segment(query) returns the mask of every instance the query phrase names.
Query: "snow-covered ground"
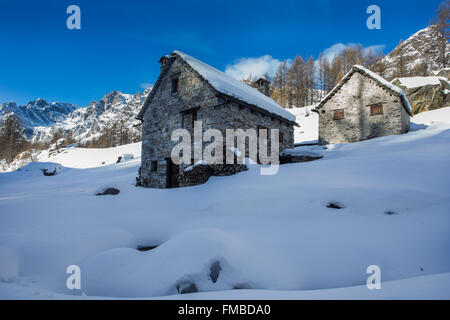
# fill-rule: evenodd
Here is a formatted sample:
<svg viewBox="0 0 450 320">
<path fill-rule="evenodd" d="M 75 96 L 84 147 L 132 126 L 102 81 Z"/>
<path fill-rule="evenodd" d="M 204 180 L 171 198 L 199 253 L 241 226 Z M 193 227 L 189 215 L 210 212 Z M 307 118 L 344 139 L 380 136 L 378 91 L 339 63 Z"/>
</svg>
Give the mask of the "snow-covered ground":
<svg viewBox="0 0 450 320">
<path fill-rule="evenodd" d="M 66 153 L 31 164 L 19 171 L 0 174 L 0 298 L 58 299 L 112 297 L 130 298 L 211 299 L 411 299 L 450 298 L 450 107 L 416 115 L 411 133 L 344 145 L 301 147 L 323 154 L 324 158 L 314 162 L 283 165 L 276 176 L 261 176 L 257 167 L 231 177 L 214 177 L 204 185 L 189 188 L 165 190 L 138 188 L 134 186 L 140 159 L 139 144 L 120 147 L 116 150 L 68 149 Z M 382 290 L 368 290 L 365 285 L 368 277 L 366 270 L 371 264 L 381 267 Z M 81 269 L 81 290 L 70 291 L 66 287 L 68 265 L 79 265 Z M 118 196 L 95 196 L 105 186 L 121 189 Z M 194 283 L 199 293 L 179 295 L 176 289 Z M 118 164 L 111 162 L 124 153 L 133 154 L 135 158 Z M 43 177 L 41 170 L 58 167 L 57 176 Z M 344 206 L 341 210 L 326 208 L 331 201 Z M 151 251 L 137 251 L 137 246 L 159 246 Z M 218 273 L 217 281 L 213 283 L 211 269 L 214 264 Z M 109 164 L 100 166 L 107 159 Z"/>
<path fill-rule="evenodd" d="M 294 132 L 294 140 L 295 144 L 309 144 L 318 142 L 319 116 L 317 113 L 312 112 L 312 109 L 317 105 L 307 106 L 307 107 L 287 109 L 296 116 L 296 121 L 301 127 L 295 127 Z"/>
</svg>

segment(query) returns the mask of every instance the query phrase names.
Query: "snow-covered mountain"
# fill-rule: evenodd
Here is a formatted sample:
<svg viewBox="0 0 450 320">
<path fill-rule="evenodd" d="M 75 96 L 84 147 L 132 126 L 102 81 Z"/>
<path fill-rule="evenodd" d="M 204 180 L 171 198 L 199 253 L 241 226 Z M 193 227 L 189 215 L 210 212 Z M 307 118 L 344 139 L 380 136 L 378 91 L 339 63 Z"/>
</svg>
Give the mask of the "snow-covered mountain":
<svg viewBox="0 0 450 320">
<path fill-rule="evenodd" d="M 371 68 L 381 74 L 385 78 L 391 80 L 396 77 L 415 76 L 422 76 L 425 74 L 416 74 L 423 72 L 423 67 L 425 64 L 428 68 L 428 72 L 444 68 L 443 63 L 441 44 L 443 40 L 443 37 L 435 25 L 432 25 L 417 32 L 399 45 Z M 446 51 L 447 55 L 447 62 L 450 50 L 450 46 L 447 41 Z M 404 67 L 404 74 L 400 74 L 400 67 Z"/>
<path fill-rule="evenodd" d="M 62 122 L 67 119 L 68 115 L 79 107 L 78 105 L 68 103 L 56 102 L 50 103 L 43 99 L 39 98 L 30 102 L 23 106 L 18 106 L 15 102 L 11 102 L 0 104 L 0 121 L 12 114 L 15 114 L 20 120 L 22 125 L 25 129 L 25 133 L 28 139 L 31 139 L 33 134 L 34 128 L 39 126 L 46 127 L 53 125 L 56 123 Z"/>
<path fill-rule="evenodd" d="M 110 128 L 115 124 L 119 124 L 133 133 L 133 132 L 139 130 L 133 126 L 135 118 L 151 89 L 150 88 L 141 93 L 139 92 L 133 95 L 129 94 L 125 94 L 120 91 L 113 91 L 105 95 L 101 100 L 92 102 L 86 107 L 77 109 L 70 113 L 63 121 L 57 122 L 51 126 L 39 126 L 34 128 L 33 138 L 32 142 L 49 141 L 53 135 L 58 129 L 62 129 L 63 133 L 71 131 L 75 141 L 85 143 L 103 134 L 105 129 Z"/>
<path fill-rule="evenodd" d="M 138 134 L 137 129 L 133 125 L 135 118 L 151 89 L 150 88 L 141 93 L 131 94 L 125 94 L 119 91 L 113 91 L 105 95 L 101 100 L 92 102 L 86 107 L 80 107 L 74 104 L 58 102 L 50 103 L 40 98 L 23 106 L 18 106 L 15 102 L 11 102 L 0 104 L 0 122 L 13 113 L 17 116 L 25 130 L 25 135 L 27 139 L 35 143 L 40 142 L 49 142 L 57 130 L 61 129 L 65 136 L 70 130 L 74 139 L 77 142 L 85 143 L 101 135 L 106 128 L 110 128 L 115 124 L 119 124 L 131 133 Z"/>
</svg>

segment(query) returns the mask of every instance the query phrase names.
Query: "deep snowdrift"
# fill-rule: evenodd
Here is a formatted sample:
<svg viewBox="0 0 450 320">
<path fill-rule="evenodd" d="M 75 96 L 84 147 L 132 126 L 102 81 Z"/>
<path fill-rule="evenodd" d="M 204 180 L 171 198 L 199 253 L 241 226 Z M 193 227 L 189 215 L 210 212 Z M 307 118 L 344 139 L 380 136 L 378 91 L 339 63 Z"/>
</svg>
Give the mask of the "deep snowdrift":
<svg viewBox="0 0 450 320">
<path fill-rule="evenodd" d="M 158 297 L 170 295 L 182 298 L 177 289 L 193 282 L 201 293 L 187 298 L 450 298 L 450 107 L 418 115 L 410 133 L 346 145 L 333 145 L 319 151 L 325 156 L 322 160 L 308 163 L 283 165 L 276 176 L 260 176 L 258 167 L 231 177 L 214 177 L 207 184 L 191 188 L 164 190 L 136 188 L 134 184 L 140 162 L 138 144 L 102 151 L 71 148 L 56 158 L 40 159 L 46 163 L 33 163 L 19 171 L 0 174 L 0 298 L 67 298 L 80 295 L 110 297 Z M 380 265 L 383 289 L 374 293 L 365 287 L 368 265 Z M 66 287 L 66 267 L 79 264 L 82 274 L 82 290 L 69 291 Z M 136 157 L 123 163 L 93 167 L 106 159 L 107 152 L 112 160 L 126 152 Z M 118 196 L 95 196 L 99 189 L 112 186 L 121 190 Z M 213 283 L 211 268 L 215 263 L 221 265 L 217 281 Z M 59 166 L 56 176 L 44 177 L 40 169 L 51 169 Z M 328 202 L 337 202 L 345 206 L 343 210 L 327 209 Z M 135 250 L 140 246 L 159 246 L 149 251 Z M 233 288 L 259 289 L 228 291 Z M 212 294 L 208 291 L 223 291 Z"/>
</svg>

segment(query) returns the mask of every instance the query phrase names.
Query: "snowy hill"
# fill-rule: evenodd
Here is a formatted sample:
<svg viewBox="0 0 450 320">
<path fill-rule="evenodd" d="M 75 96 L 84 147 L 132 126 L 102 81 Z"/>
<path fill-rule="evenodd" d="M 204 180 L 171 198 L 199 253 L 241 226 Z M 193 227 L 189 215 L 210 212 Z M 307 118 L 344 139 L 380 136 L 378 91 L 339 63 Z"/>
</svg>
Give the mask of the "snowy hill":
<svg viewBox="0 0 450 320">
<path fill-rule="evenodd" d="M 443 68 L 441 55 L 439 46 L 439 42 L 442 36 L 435 25 L 432 25 L 419 31 L 397 46 L 392 52 L 388 54 L 381 60 L 374 65 L 371 69 L 378 72 L 385 78 L 389 80 L 401 76 L 398 70 L 403 63 L 405 68 L 403 76 L 423 76 L 423 74 L 418 74 L 418 69 L 421 64 L 426 64 L 429 72 Z M 379 72 L 380 65 L 384 65 L 385 71 L 381 73 Z M 450 44 L 447 43 L 447 52 L 450 51 Z"/>
<path fill-rule="evenodd" d="M 276 176 L 260 176 L 258 166 L 232 177 L 213 177 L 204 185 L 189 188 L 160 190 L 134 187 L 140 161 L 139 144 L 104 150 L 73 148 L 30 164 L 19 171 L 0 174 L 0 298 L 58 299 L 108 297 L 161 297 L 175 299 L 217 298 L 222 299 L 307 299 L 311 298 L 358 299 L 450 299 L 450 194 L 450 107 L 415 115 L 411 132 L 405 135 L 391 136 L 345 145 L 298 147 L 295 152 L 309 151 L 322 154 L 325 158 L 313 162 L 283 165 Z M 371 264 L 381 267 L 382 290 L 368 290 L 365 286 L 368 276 L 366 270 Z M 66 287 L 68 265 L 78 265 L 81 269 L 81 290 L 70 291 Z M 95 196 L 97 192 L 107 187 L 119 188 L 121 194 L 114 196 Z M 134 158 L 116 165 L 113 159 L 125 153 L 132 153 Z M 41 169 L 58 167 L 57 175 L 50 177 L 43 176 Z M 184 288 L 200 292 L 187 295 L 177 294 Z M 328 208 L 329 202 L 338 203 L 343 209 Z"/>
</svg>

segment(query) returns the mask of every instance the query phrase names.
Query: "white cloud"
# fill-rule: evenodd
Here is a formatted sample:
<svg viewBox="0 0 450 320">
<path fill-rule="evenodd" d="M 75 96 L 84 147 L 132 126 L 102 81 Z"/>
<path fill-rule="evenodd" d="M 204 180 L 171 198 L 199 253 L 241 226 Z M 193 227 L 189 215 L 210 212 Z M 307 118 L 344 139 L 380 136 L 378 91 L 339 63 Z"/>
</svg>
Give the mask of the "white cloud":
<svg viewBox="0 0 450 320">
<path fill-rule="evenodd" d="M 330 62 L 331 62 L 336 55 L 340 53 L 346 48 L 351 46 L 355 46 L 358 44 L 353 43 L 349 43 L 345 44 L 341 43 L 337 43 L 324 50 L 322 53 L 326 59 Z M 371 48 L 374 52 L 379 52 L 383 50 L 385 47 L 385 45 L 375 45 L 364 48 L 364 53 L 368 53 Z"/>
<path fill-rule="evenodd" d="M 154 84 L 152 83 L 141 83 L 139 84 L 140 88 L 145 89 L 152 87 Z"/>
<path fill-rule="evenodd" d="M 250 73 L 254 77 L 262 77 L 267 73 L 271 77 L 273 77 L 281 61 L 276 59 L 269 55 L 264 55 L 264 56 L 253 58 L 242 58 L 238 59 L 235 63 L 226 66 L 225 73 L 239 80 L 241 80 L 249 77 Z"/>
<path fill-rule="evenodd" d="M 335 56 L 343 51 L 343 50 L 348 46 L 341 43 L 337 43 L 326 49 L 322 53 L 324 57 L 325 58 L 330 62 L 332 61 Z"/>
</svg>

